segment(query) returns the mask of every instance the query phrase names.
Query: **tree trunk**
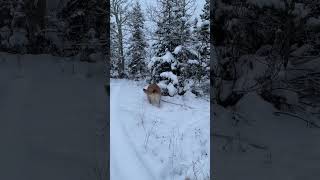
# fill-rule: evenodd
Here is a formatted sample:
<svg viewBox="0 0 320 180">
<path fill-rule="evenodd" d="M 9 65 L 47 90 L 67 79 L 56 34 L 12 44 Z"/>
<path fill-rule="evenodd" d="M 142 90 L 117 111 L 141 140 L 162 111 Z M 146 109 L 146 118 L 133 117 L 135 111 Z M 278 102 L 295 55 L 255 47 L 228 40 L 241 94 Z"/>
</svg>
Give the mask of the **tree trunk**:
<svg viewBox="0 0 320 180">
<path fill-rule="evenodd" d="M 118 33 L 117 37 L 118 36 L 119 45 L 118 49 L 119 47 L 119 56 L 118 61 L 119 59 L 118 66 L 119 64 L 118 69 L 118 74 L 120 78 L 123 78 L 124 76 L 124 61 L 123 44 L 123 35 L 122 30 L 121 19 L 117 16 L 116 15 L 116 20 L 118 32 Z"/>
</svg>

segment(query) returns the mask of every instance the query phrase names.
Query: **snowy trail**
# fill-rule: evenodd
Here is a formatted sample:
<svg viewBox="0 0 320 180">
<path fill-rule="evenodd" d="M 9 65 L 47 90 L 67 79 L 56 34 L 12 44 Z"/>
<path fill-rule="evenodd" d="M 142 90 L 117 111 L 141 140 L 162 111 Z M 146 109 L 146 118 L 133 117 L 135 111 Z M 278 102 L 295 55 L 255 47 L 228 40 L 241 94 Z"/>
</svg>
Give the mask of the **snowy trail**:
<svg viewBox="0 0 320 180">
<path fill-rule="evenodd" d="M 163 103 L 160 108 L 153 106 L 148 103 L 147 98 L 141 89 L 147 84 L 143 81 L 136 81 L 111 79 L 110 84 L 111 93 L 110 126 L 110 143 L 111 157 L 110 167 L 112 180 L 125 180 L 129 179 L 138 180 L 178 180 L 183 179 L 187 176 L 193 179 L 193 174 L 197 173 L 198 179 L 208 180 L 209 168 L 209 107 L 209 102 L 196 98 L 191 93 L 184 96 L 170 97 L 163 97 L 164 100 L 180 104 L 193 105 L 196 109 L 189 108 L 178 105 L 167 103 Z M 194 168 L 200 169 L 193 173 Z"/>
<path fill-rule="evenodd" d="M 119 114 L 118 107 L 118 97 L 122 94 L 121 89 L 121 83 L 118 84 L 111 87 L 111 109 L 110 114 L 111 112 L 110 133 L 110 159 L 111 157 L 110 164 L 111 180 L 125 180 L 129 179 L 136 180 L 148 180 L 155 179 L 148 169 L 145 164 L 134 145 L 131 141 L 128 134 L 123 126 L 125 119 L 117 118 L 118 112 Z"/>
<path fill-rule="evenodd" d="M 318 180 L 320 176 L 319 166 L 320 154 L 320 144 L 318 140 L 320 136 L 320 132 L 318 128 L 309 128 L 305 122 L 289 116 L 278 116 L 273 114 L 278 111 L 273 105 L 263 100 L 260 96 L 255 93 L 250 93 L 245 96 L 235 107 L 237 113 L 241 114 L 243 118 L 241 118 L 237 125 L 232 125 L 233 118 L 233 114 L 229 109 L 227 110 L 217 105 L 215 111 L 217 115 L 214 132 L 218 134 L 223 134 L 232 137 L 242 136 L 243 140 L 241 144 L 239 141 L 231 141 L 214 136 L 213 141 L 216 143 L 213 150 L 216 159 L 213 163 L 213 168 L 216 173 L 215 179 L 232 179 L 237 176 L 239 180 L 256 179 L 262 180 L 279 179 L 298 180 L 303 179 L 314 180 Z M 248 142 L 266 146 L 269 149 L 260 149 L 249 146 Z M 240 143 L 243 149 L 238 148 Z"/>
</svg>

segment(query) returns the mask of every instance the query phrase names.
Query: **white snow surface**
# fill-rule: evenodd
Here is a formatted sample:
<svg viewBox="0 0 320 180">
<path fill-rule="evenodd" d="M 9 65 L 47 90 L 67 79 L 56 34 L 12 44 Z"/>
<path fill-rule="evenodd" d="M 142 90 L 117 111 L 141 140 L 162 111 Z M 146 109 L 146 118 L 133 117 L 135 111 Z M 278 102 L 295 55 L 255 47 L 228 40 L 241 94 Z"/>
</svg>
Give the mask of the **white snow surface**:
<svg viewBox="0 0 320 180">
<path fill-rule="evenodd" d="M 189 93 L 185 96 L 163 97 L 161 98 L 167 101 L 179 104 L 179 105 L 162 102 L 160 108 L 153 106 L 148 103 L 147 98 L 142 90 L 146 83 L 139 81 L 119 80 L 111 79 L 110 90 L 111 88 L 111 107 L 110 138 L 111 158 L 110 166 L 111 180 L 180 180 L 184 180 L 187 176 L 194 180 L 196 175 L 198 179 L 205 180 L 209 180 L 209 139 L 210 107 L 209 102 L 202 99 L 198 99 Z"/>
<path fill-rule="evenodd" d="M 292 115 L 297 114 L 297 117 L 284 114 L 274 114 L 280 111 L 274 108 L 271 104 L 265 101 L 258 95 L 254 92 L 246 95 L 237 103 L 235 107 L 227 109 L 217 105 L 213 108 L 215 115 L 214 117 L 213 140 L 215 144 L 213 147 L 214 159 L 213 163 L 214 179 L 233 179 L 237 176 L 237 180 L 244 180 L 253 179 L 260 180 L 283 179 L 300 179 L 317 180 L 320 176 L 319 165 L 319 160 L 320 144 L 318 140 L 320 136 L 320 132 L 319 128 L 311 127 L 303 120 L 299 118 L 300 117 L 318 124 L 320 124 L 319 118 L 310 114 L 296 113 L 287 113 Z"/>
<path fill-rule="evenodd" d="M 106 120 L 106 96 L 102 85 L 104 81 L 103 65 L 98 65 L 101 70 L 90 78 L 86 77 L 88 64 L 80 61 L 74 63 L 64 58 L 47 55 L 33 55 L 29 54 L 21 55 L 4 53 L 0 52 L 0 140 L 1 144 L 0 153 L 0 179 L 10 179 L 75 180 L 104 179 L 98 177 L 95 169 L 100 163 L 105 164 L 106 149 L 100 147 L 105 145 L 105 138 L 100 136 Z M 71 72 L 73 63 L 75 73 Z M 17 59 L 21 59 L 20 67 Z"/>
</svg>

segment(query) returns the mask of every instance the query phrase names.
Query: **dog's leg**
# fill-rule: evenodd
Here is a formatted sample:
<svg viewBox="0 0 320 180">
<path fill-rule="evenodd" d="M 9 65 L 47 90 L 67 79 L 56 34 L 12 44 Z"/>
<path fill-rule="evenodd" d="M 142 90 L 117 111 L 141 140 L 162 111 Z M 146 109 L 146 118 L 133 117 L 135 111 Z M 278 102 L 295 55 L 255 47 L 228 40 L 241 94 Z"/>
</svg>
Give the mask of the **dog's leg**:
<svg viewBox="0 0 320 180">
<path fill-rule="evenodd" d="M 151 105 L 152 103 L 152 101 L 150 95 L 148 95 L 148 100 Z"/>
</svg>

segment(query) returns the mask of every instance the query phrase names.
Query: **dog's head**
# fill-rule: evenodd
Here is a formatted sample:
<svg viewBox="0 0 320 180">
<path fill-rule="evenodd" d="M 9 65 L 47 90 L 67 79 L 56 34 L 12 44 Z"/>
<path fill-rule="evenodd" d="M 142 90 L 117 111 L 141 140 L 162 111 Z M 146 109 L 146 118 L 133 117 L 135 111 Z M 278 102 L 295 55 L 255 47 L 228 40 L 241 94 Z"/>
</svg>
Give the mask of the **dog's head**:
<svg viewBox="0 0 320 180">
<path fill-rule="evenodd" d="M 147 94 L 148 93 L 148 89 L 149 85 L 145 85 L 147 86 L 143 87 L 143 92 Z"/>
</svg>

